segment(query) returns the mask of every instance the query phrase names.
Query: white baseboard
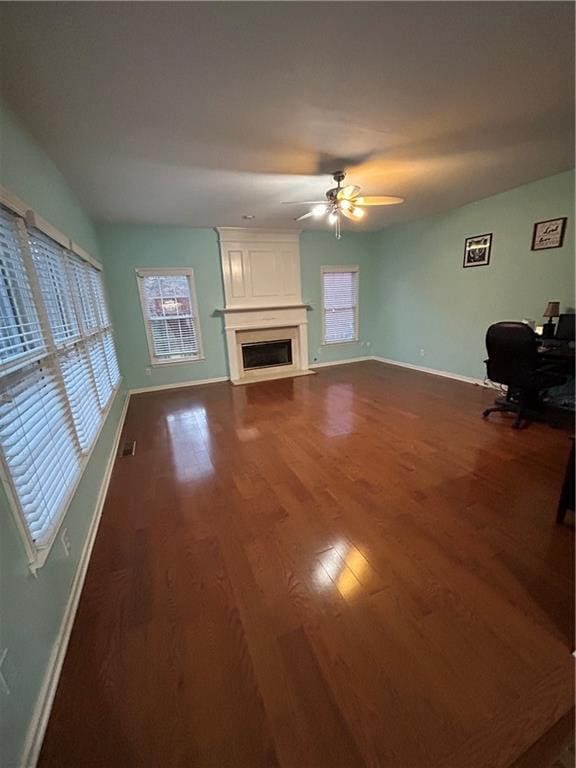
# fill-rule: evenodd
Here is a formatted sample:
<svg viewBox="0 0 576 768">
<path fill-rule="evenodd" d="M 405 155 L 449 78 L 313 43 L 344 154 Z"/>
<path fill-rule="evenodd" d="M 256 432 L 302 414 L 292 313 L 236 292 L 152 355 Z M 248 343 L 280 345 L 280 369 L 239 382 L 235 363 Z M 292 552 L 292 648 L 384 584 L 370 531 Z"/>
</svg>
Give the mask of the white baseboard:
<svg viewBox="0 0 576 768">
<path fill-rule="evenodd" d="M 127 392 L 101 484 L 94 512 L 72 583 L 71 589 L 58 634 L 53 647 L 31 721 L 29 726 L 20 764 L 21 768 L 34 768 L 38 759 L 57 687 L 79 601 L 82 591 L 110 480 L 130 399 L 130 393 Z"/>
<path fill-rule="evenodd" d="M 193 386 L 229 381 L 228 375 L 223 377 L 219 377 L 200 380 L 190 380 L 177 383 L 153 386 L 137 388 L 133 388 L 129 390 L 130 395 L 142 393 L 173 389 L 185 388 Z"/>
<path fill-rule="evenodd" d="M 347 364 L 355 363 L 364 361 L 377 359 L 369 356 L 363 356 L 361 357 L 357 357 L 329 362 L 310 363 L 308 367 L 312 369 L 325 367 L 336 366 Z"/>
<path fill-rule="evenodd" d="M 374 356 L 370 359 L 387 364 L 405 368 L 442 377 L 448 378 L 463 382 L 485 387 L 489 387 L 490 385 L 487 381 L 480 379 L 457 374 L 426 367 L 377 356 Z"/>
<path fill-rule="evenodd" d="M 230 381 L 229 377 L 226 376 L 207 379 L 183 381 L 178 383 L 137 388 L 133 388 L 129 390 L 130 395 L 174 389 L 184 388 L 208 384 Z M 384 362 L 388 362 L 383 359 L 367 356 L 363 356 L 329 362 L 309 363 L 309 369 L 335 366 L 379 359 Z M 242 384 L 250 382 L 237 380 L 232 382 L 234 384 Z M 289 374 L 290 377 L 295 374 Z"/>
</svg>

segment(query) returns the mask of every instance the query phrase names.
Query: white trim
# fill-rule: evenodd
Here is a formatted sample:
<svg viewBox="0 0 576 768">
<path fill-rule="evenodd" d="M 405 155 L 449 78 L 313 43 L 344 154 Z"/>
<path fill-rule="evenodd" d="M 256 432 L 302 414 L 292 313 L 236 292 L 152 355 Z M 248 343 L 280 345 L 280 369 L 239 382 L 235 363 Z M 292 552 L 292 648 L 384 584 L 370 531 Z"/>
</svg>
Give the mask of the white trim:
<svg viewBox="0 0 576 768">
<path fill-rule="evenodd" d="M 370 356 L 361 356 L 347 359 L 339 360 L 332 362 L 328 362 L 310 363 L 309 368 L 313 369 L 318 368 L 334 366 L 342 365 L 360 362 L 368 361 L 376 359 Z"/>
<path fill-rule="evenodd" d="M 340 264 L 338 265 L 321 265 L 321 273 L 327 272 L 332 273 L 338 273 L 359 272 L 359 265 L 355 264 Z"/>
<path fill-rule="evenodd" d="M 321 265 L 321 303 L 322 307 L 321 330 L 321 346 L 331 346 L 335 344 L 350 343 L 358 343 L 360 340 L 360 328 L 359 324 L 360 312 L 360 270 L 359 265 L 351 264 L 346 264 L 342 265 Z M 326 330 L 325 323 L 326 315 L 324 285 L 324 274 L 339 273 L 355 273 L 356 277 L 356 299 L 354 323 L 355 325 L 355 335 L 353 339 L 338 340 L 330 342 L 326 341 Z"/>
<path fill-rule="evenodd" d="M 485 380 L 444 371 L 399 361 L 373 355 L 370 359 L 383 363 L 413 370 L 459 381 L 480 386 L 487 387 L 491 386 Z"/>
<path fill-rule="evenodd" d="M 158 267 L 153 268 L 136 268 L 137 277 L 176 276 L 189 276 L 194 270 L 190 267 L 164 268 Z"/>
<path fill-rule="evenodd" d="M 192 364 L 198 362 L 202 362 L 207 359 L 204 357 L 196 357 L 192 358 L 188 357 L 186 357 L 179 359 L 156 359 L 150 362 L 151 367 L 161 368 L 167 366 L 173 365 L 177 365 Z"/>
<path fill-rule="evenodd" d="M 147 387 L 135 388 L 129 390 L 130 395 L 165 390 L 183 388 L 194 386 L 224 382 L 229 381 L 229 376 L 224 376 L 222 377 L 218 377 L 199 380 L 189 380 L 176 383 L 161 385 Z"/>
<path fill-rule="evenodd" d="M 231 384 L 235 386 L 243 386 L 277 380 L 311 375 L 315 375 L 315 371 L 308 369 L 304 370 L 294 370 L 283 373 L 278 370 L 273 373 L 260 373 L 258 378 L 252 378 L 246 377 L 236 380 L 231 380 Z"/>
<path fill-rule="evenodd" d="M 215 229 L 218 234 L 219 240 L 221 244 L 246 242 L 255 243 L 284 243 L 288 242 L 295 243 L 299 243 L 299 237 L 302 230 L 298 229 L 290 230 L 247 228 L 217 227 Z"/>
<path fill-rule="evenodd" d="M 322 347 L 331 347 L 340 345 L 344 345 L 357 344 L 361 343 L 361 338 L 356 338 L 354 339 L 346 340 L 342 341 L 326 342 L 321 342 L 319 346 Z"/>
<path fill-rule="evenodd" d="M 34 228 L 40 231 L 62 247 L 68 249 L 70 245 L 70 238 L 53 226 L 40 215 L 29 209 L 26 213 L 25 218 L 26 225 L 31 228 Z"/>
<path fill-rule="evenodd" d="M 258 306 L 250 305 L 227 307 L 229 308 L 216 309 L 215 311 L 223 314 L 238 313 L 254 311 L 264 311 L 282 309 L 300 309 L 304 308 L 306 309 L 311 308 L 311 304 L 301 303 L 296 303 L 294 304 L 277 304 L 263 305 L 259 304 Z"/>
<path fill-rule="evenodd" d="M 0 203 L 25 220 L 28 225 L 37 228 L 67 250 L 71 250 L 84 260 L 91 264 L 97 269 L 101 271 L 103 270 L 101 263 L 80 246 L 38 214 L 23 201 L 15 195 L 10 192 L 5 186 L 0 185 Z"/>
<path fill-rule="evenodd" d="M 115 460 L 130 399 L 130 393 L 128 392 L 122 409 L 99 492 L 95 509 L 76 570 L 67 603 L 57 637 L 54 643 L 40 691 L 38 695 L 33 715 L 28 728 L 20 765 L 24 768 L 33 768 L 37 762 L 57 687 L 68 644 L 99 524 Z"/>
<path fill-rule="evenodd" d="M 144 325 L 145 329 L 151 366 L 164 366 L 173 364 L 190 363 L 204 360 L 203 341 L 196 290 L 194 272 L 193 267 L 183 268 L 135 268 L 136 276 Z M 187 279 L 192 312 L 192 317 L 197 343 L 197 355 L 181 356 L 175 359 L 166 359 L 155 355 L 153 338 L 147 308 L 146 297 L 144 291 L 144 281 L 146 277 L 164 277 L 167 276 L 185 276 Z"/>
<path fill-rule="evenodd" d="M 0 203 L 11 210 L 11 211 L 24 218 L 29 208 L 21 199 L 14 195 L 7 189 L 0 185 Z"/>
<path fill-rule="evenodd" d="M 74 241 L 70 239 L 69 242 L 68 248 L 81 259 L 89 263 L 99 271 L 103 272 L 103 266 L 98 260 L 93 257 L 84 249 Z"/>
</svg>

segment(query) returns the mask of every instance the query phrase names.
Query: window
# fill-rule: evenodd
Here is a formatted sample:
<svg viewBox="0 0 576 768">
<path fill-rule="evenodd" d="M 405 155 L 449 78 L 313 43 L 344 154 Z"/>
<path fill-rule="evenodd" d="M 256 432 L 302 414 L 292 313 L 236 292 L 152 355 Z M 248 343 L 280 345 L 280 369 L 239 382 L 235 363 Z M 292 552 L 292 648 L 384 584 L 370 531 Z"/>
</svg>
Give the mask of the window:
<svg viewBox="0 0 576 768">
<path fill-rule="evenodd" d="M 42 564 L 87 460 L 120 377 L 100 271 L 38 230 L 25 224 L 23 218 L 0 206 L 0 448 L 3 470 L 25 539 L 31 561 Z"/>
<path fill-rule="evenodd" d="M 354 341 L 358 340 L 358 281 L 359 267 L 346 265 L 348 266 L 328 266 L 322 267 L 323 329 L 323 343 L 327 344 Z"/>
<path fill-rule="evenodd" d="M 202 359 L 202 348 L 195 293 L 193 271 L 189 269 L 167 269 L 165 270 L 137 270 L 141 302 L 146 328 L 150 355 L 152 364 L 162 364 L 191 361 Z"/>
</svg>

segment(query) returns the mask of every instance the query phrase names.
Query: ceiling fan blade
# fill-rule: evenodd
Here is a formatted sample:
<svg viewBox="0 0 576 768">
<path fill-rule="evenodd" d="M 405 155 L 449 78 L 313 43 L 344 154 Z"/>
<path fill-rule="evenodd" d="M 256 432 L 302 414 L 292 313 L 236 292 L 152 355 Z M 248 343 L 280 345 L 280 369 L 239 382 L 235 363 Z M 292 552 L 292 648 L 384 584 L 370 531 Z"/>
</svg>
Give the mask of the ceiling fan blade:
<svg viewBox="0 0 576 768">
<path fill-rule="evenodd" d="M 357 221 L 357 219 L 349 212 L 351 211 L 341 208 L 340 209 L 340 213 L 348 219 L 353 221 Z"/>
<path fill-rule="evenodd" d="M 311 205 L 326 204 L 328 200 L 324 199 L 323 200 L 293 201 L 284 201 L 280 204 L 293 205 Z"/>
<path fill-rule="evenodd" d="M 337 199 L 351 199 L 355 197 L 360 191 L 360 187 L 355 185 L 348 185 L 342 188 L 341 188 L 337 195 Z"/>
<path fill-rule="evenodd" d="M 300 221 L 304 219 L 308 218 L 314 215 L 314 211 L 310 211 L 294 219 L 296 221 Z"/>
<path fill-rule="evenodd" d="M 392 196 L 363 196 L 355 198 L 352 202 L 356 205 L 363 206 L 379 206 L 400 204 L 404 202 L 404 198 Z"/>
</svg>

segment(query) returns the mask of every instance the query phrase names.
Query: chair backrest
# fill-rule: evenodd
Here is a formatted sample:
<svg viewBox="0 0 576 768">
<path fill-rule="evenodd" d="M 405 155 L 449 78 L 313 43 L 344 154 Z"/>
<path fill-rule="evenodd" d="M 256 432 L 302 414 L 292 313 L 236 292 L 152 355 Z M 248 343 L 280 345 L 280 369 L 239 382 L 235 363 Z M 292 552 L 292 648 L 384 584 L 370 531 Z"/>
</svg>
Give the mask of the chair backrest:
<svg viewBox="0 0 576 768">
<path fill-rule="evenodd" d="M 507 385 L 522 387 L 530 386 L 534 379 L 534 374 L 538 364 L 537 339 L 535 333 L 526 323 L 506 321 L 495 323 L 489 327 L 486 336 L 486 346 L 488 354 L 487 367 L 487 374 L 489 379 L 495 382 Z"/>
</svg>

